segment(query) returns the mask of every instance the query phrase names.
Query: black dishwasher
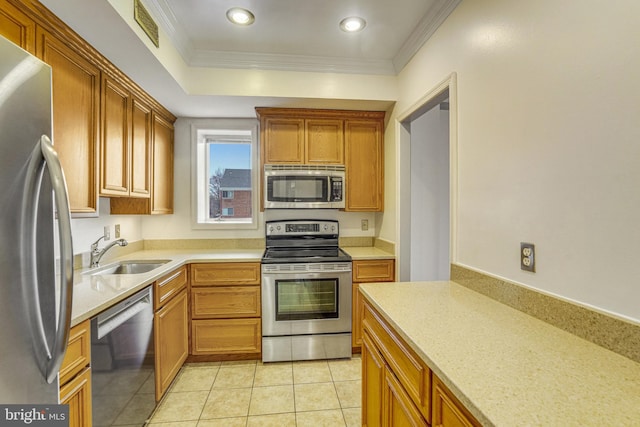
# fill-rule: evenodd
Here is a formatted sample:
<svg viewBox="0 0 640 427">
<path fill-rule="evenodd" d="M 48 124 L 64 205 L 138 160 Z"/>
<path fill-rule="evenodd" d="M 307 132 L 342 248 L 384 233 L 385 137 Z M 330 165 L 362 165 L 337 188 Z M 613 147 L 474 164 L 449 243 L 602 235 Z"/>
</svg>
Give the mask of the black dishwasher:
<svg viewBox="0 0 640 427">
<path fill-rule="evenodd" d="M 153 288 L 148 287 L 98 315 L 91 320 L 92 415 L 93 426 L 134 425 L 144 425 L 155 407 L 154 351 L 153 332 Z"/>
</svg>

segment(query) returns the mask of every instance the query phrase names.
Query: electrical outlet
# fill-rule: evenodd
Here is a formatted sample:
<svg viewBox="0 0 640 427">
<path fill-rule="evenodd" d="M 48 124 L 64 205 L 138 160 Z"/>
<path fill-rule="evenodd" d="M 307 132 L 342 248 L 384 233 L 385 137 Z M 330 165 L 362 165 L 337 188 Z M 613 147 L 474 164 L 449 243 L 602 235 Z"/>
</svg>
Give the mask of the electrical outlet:
<svg viewBox="0 0 640 427">
<path fill-rule="evenodd" d="M 103 237 L 104 235 L 104 241 L 107 241 L 111 239 L 110 232 L 110 227 L 108 226 L 104 226 L 104 232 Z"/>
<path fill-rule="evenodd" d="M 361 222 L 361 230 L 363 231 L 367 231 L 369 227 L 368 220 L 369 219 L 362 219 Z"/>
<path fill-rule="evenodd" d="M 114 231 L 115 233 L 115 238 L 118 239 L 119 239 L 121 235 L 120 230 L 120 224 L 116 224 L 115 227 Z"/>
<path fill-rule="evenodd" d="M 520 247 L 520 256 L 521 264 L 520 268 L 526 271 L 535 272 L 535 248 L 534 244 L 521 242 Z"/>
</svg>

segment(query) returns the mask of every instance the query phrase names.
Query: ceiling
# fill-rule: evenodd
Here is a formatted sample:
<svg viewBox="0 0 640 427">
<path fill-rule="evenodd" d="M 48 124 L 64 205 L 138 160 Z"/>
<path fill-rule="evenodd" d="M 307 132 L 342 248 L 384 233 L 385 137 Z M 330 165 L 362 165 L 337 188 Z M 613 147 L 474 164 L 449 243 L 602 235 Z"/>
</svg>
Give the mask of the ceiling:
<svg viewBox="0 0 640 427">
<path fill-rule="evenodd" d="M 303 71 L 325 71 L 367 74 L 397 74 L 458 3 L 447 0 L 256 0 L 142 0 L 149 11 L 170 38 L 188 64 L 196 66 L 269 69 Z M 226 18 L 226 10 L 237 6 L 246 7 L 257 17 L 253 25 L 244 27 L 231 24 Z M 346 33 L 339 29 L 339 21 L 350 16 L 361 16 L 368 22 L 364 30 L 356 33 Z"/>
<path fill-rule="evenodd" d="M 144 5 L 187 66 L 229 69 L 249 69 L 373 75 L 396 75 L 434 32 L 461 0 L 171 0 L 142 0 Z M 236 117 L 252 116 L 255 105 L 268 106 L 331 108 L 365 108 L 388 109 L 388 102 L 377 105 L 369 100 L 364 106 L 353 100 L 349 101 L 287 99 L 275 97 L 255 99 L 248 97 L 201 95 L 194 93 L 188 95 L 144 45 L 110 3 L 126 0 L 40 0 L 45 5 L 177 116 Z M 245 27 L 235 26 L 226 19 L 226 11 L 232 7 L 243 7 L 252 11 L 256 18 L 253 25 Z M 339 29 L 339 20 L 354 15 L 363 17 L 368 23 L 359 33 L 345 33 Z"/>
</svg>

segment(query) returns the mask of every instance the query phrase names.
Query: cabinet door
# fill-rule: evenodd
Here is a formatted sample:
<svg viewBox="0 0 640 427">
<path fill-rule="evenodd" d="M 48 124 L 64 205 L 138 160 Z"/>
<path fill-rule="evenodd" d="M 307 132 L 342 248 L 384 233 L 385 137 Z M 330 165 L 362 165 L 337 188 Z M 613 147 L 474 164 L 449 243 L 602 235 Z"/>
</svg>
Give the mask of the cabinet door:
<svg viewBox="0 0 640 427">
<path fill-rule="evenodd" d="M 433 379 L 433 426 L 438 427 L 479 427 L 480 425 L 470 413 L 458 401 L 444 385 L 434 374 Z"/>
<path fill-rule="evenodd" d="M 362 425 L 368 427 L 378 427 L 382 426 L 383 408 L 382 408 L 385 371 L 384 359 L 366 333 L 362 336 L 362 353 L 361 357 L 362 361 Z"/>
<path fill-rule="evenodd" d="M 362 297 L 359 291 L 359 283 L 353 283 L 352 288 L 352 346 L 355 351 L 362 345 L 362 315 L 364 306 L 364 302 Z"/>
<path fill-rule="evenodd" d="M 153 172 L 152 177 L 151 214 L 173 214 L 173 177 L 174 135 L 173 125 L 161 117 L 153 114 Z"/>
<path fill-rule="evenodd" d="M 105 75 L 102 81 L 102 93 L 101 124 L 102 128 L 100 156 L 100 194 L 104 196 L 129 196 L 129 168 L 130 150 L 129 146 L 130 98 L 129 92 L 119 84 Z"/>
<path fill-rule="evenodd" d="M 384 417 L 384 425 L 394 427 L 409 427 L 428 426 L 427 422 L 423 419 L 413 403 L 398 381 L 390 370 L 386 369 L 385 372 L 384 397 L 383 409 Z"/>
<path fill-rule="evenodd" d="M 267 118 L 262 121 L 263 133 L 263 145 L 264 159 L 263 164 L 301 164 L 304 160 L 304 119 L 275 118 Z"/>
<path fill-rule="evenodd" d="M 156 401 L 160 400 L 182 366 L 188 355 L 188 298 L 186 289 L 168 302 L 164 307 L 156 312 L 154 328 L 155 356 Z"/>
<path fill-rule="evenodd" d="M 130 183 L 129 188 L 131 197 L 136 197 L 149 198 L 151 193 L 151 169 L 152 165 L 151 140 L 151 130 L 152 118 L 151 109 L 148 105 L 137 98 L 133 97 L 131 101 L 132 114 L 131 115 L 131 150 Z"/>
<path fill-rule="evenodd" d="M 91 427 L 92 423 L 91 386 L 91 369 L 87 367 L 84 371 L 75 377 L 69 382 L 60 388 L 60 404 L 69 404 L 69 427 Z"/>
<path fill-rule="evenodd" d="M 383 128 L 382 121 L 358 120 L 346 120 L 345 125 L 345 134 L 346 199 L 345 211 L 383 211 L 383 194 L 384 177 L 383 158 Z"/>
<path fill-rule="evenodd" d="M 54 145 L 58 153 L 66 177 L 71 212 L 77 214 L 97 216 L 98 197 L 97 172 L 97 156 L 99 129 L 100 70 L 94 65 L 44 30 L 37 28 L 37 37 L 36 50 L 40 58 L 52 67 Z"/>
<path fill-rule="evenodd" d="M 344 129 L 343 120 L 337 119 L 306 119 L 305 124 L 306 143 L 305 146 L 305 163 L 310 164 L 344 164 Z"/>
<path fill-rule="evenodd" d="M 33 54 L 35 53 L 35 33 L 36 27 L 35 22 L 26 15 L 5 0 L 0 0 L 0 34 L 25 50 Z"/>
</svg>

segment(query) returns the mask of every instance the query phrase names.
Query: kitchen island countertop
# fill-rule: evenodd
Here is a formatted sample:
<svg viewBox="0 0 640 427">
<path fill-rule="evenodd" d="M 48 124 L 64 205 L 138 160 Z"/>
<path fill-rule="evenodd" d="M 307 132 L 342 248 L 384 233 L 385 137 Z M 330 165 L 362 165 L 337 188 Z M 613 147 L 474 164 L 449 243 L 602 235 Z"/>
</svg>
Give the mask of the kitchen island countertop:
<svg viewBox="0 0 640 427">
<path fill-rule="evenodd" d="M 104 263 L 104 267 L 121 261 L 132 260 L 166 260 L 170 261 L 158 268 L 147 273 L 137 274 L 111 275 L 91 275 L 91 269 L 80 269 L 74 271 L 72 319 L 71 325 L 74 326 L 87 319 L 91 318 L 120 301 L 151 284 L 168 273 L 186 264 L 200 262 L 260 262 L 264 249 L 200 249 L 196 250 L 147 250 L 135 252 Z"/>
<path fill-rule="evenodd" d="M 364 297 L 382 316 L 483 425 L 493 426 L 640 426 L 640 364 L 452 282 L 392 282 L 359 285 Z"/>
</svg>

